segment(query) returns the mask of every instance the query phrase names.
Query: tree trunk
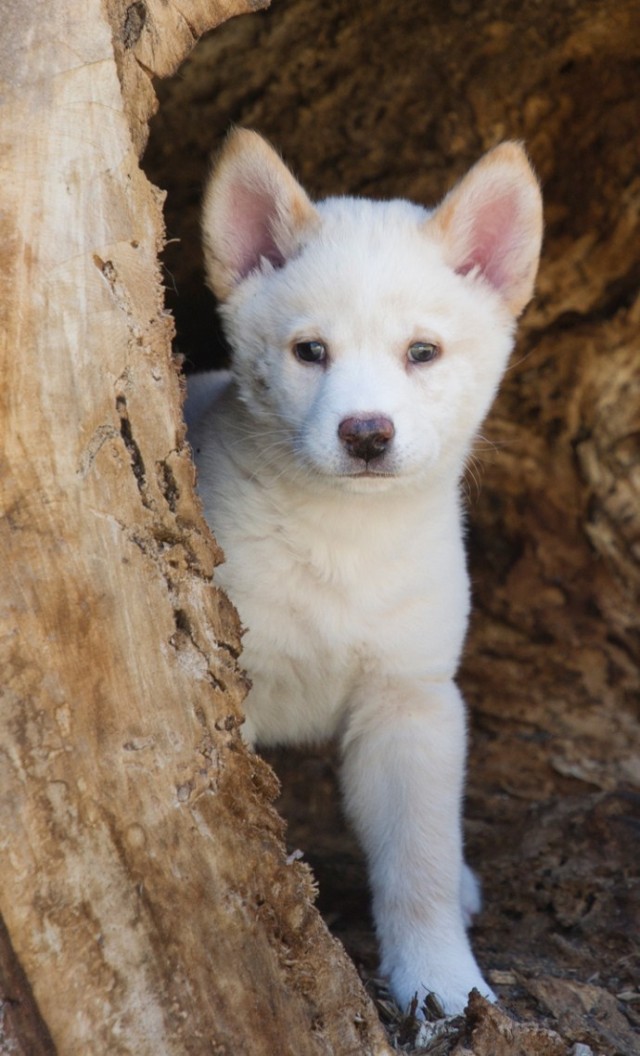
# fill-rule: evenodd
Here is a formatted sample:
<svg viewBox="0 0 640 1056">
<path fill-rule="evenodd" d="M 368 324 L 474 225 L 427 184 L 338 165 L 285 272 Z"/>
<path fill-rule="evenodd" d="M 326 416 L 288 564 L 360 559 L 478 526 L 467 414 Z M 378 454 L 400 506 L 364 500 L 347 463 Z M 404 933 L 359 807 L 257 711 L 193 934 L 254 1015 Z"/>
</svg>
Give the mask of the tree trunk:
<svg viewBox="0 0 640 1056">
<path fill-rule="evenodd" d="M 218 553 L 193 495 L 194 472 L 182 425 L 180 384 L 171 359 L 172 320 L 165 310 L 157 254 L 163 244 L 162 196 L 138 167 L 154 96 L 150 76 L 172 72 L 202 31 L 255 2 L 48 0 L 25 4 L 2 3 L 1 246 L 2 259 L 0 608 L 1 692 L 0 781 L 1 1051 L 67 1056 L 149 1054 L 381 1053 L 389 1051 L 355 972 L 311 905 L 314 889 L 307 866 L 285 858 L 281 822 L 270 804 L 278 787 L 267 765 L 243 750 L 237 730 L 245 684 L 236 664 L 241 639 L 236 615 L 211 582 Z"/>
</svg>

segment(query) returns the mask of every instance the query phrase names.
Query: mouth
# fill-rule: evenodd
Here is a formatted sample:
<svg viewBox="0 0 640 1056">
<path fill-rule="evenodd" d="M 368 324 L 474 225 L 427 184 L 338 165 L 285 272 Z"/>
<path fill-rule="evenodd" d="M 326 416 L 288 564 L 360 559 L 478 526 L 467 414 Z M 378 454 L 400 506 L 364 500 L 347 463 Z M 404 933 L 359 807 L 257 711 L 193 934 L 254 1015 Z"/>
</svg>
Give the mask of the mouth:
<svg viewBox="0 0 640 1056">
<path fill-rule="evenodd" d="M 343 479 L 355 479 L 359 480 L 364 479 L 386 479 L 395 477 L 397 474 L 387 470 L 367 468 L 339 474 L 337 475 Z"/>
<path fill-rule="evenodd" d="M 377 490 L 390 485 L 395 481 L 399 480 L 401 475 L 396 471 L 387 469 L 368 467 L 360 469 L 355 468 L 334 474 L 334 479 L 339 486 L 349 487 L 367 491 Z"/>
<path fill-rule="evenodd" d="M 405 472 L 395 465 L 391 459 L 342 459 L 330 460 L 323 464 L 320 460 L 313 458 L 305 461 L 308 468 L 312 470 L 314 476 L 319 475 L 338 484 L 357 483 L 362 482 L 364 487 L 374 486 L 374 482 L 382 483 L 397 480 L 405 475 Z"/>
<path fill-rule="evenodd" d="M 394 460 L 388 457 L 388 454 L 384 453 L 379 456 L 366 458 L 353 458 L 343 462 L 341 467 L 335 467 L 340 471 L 336 474 L 343 478 L 360 480 L 373 479 L 386 479 L 398 476 L 397 469 L 394 465 Z"/>
</svg>

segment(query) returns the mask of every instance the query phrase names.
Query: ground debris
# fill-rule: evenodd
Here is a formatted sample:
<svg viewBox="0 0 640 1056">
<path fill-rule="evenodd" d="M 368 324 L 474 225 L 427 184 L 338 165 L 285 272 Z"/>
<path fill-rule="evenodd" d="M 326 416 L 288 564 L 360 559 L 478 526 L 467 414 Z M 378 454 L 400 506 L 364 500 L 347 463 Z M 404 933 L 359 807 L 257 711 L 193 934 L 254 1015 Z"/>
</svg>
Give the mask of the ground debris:
<svg viewBox="0 0 640 1056">
<path fill-rule="evenodd" d="M 551 1030 L 533 1023 L 519 1023 L 499 1008 L 486 1000 L 473 990 L 466 1011 L 464 1032 L 459 1042 L 450 1051 L 451 1056 L 571 1056 L 568 1046 L 558 1034 Z"/>
<path fill-rule="evenodd" d="M 390 995 L 386 981 L 378 976 L 366 975 L 365 985 L 376 1006 L 386 1029 L 392 1049 L 407 1056 L 601 1056 L 587 1045 L 580 1043 L 571 1044 L 552 1029 L 532 1022 L 520 1022 L 473 991 L 464 1016 L 448 1017 L 434 1015 L 428 1004 L 422 1009 L 423 1019 L 417 1016 L 417 1002 L 407 1013 L 403 1013 Z"/>
<path fill-rule="evenodd" d="M 419 1056 L 447 1056 L 452 1051 L 452 1047 L 458 1040 L 464 1027 L 464 1016 L 445 1017 L 435 996 L 429 994 L 418 1016 L 418 1003 L 416 998 L 406 1014 L 401 1010 L 391 995 L 386 981 L 383 977 L 362 972 L 366 988 L 374 1003 L 387 1032 L 393 1051 Z"/>
<path fill-rule="evenodd" d="M 426 1018 L 418 1018 L 416 1006 L 403 1013 L 390 994 L 386 980 L 376 975 L 364 974 L 365 985 L 383 1022 L 393 1051 L 410 1056 L 605 1056 L 609 1051 L 624 1054 L 637 1052 L 639 1034 L 616 1009 L 613 997 L 599 987 L 581 985 L 567 980 L 549 978 L 537 980 L 518 977 L 519 987 L 537 996 L 549 1019 L 557 1024 L 560 1032 L 532 1021 L 520 1021 L 499 1007 L 487 1001 L 476 992 L 472 993 L 464 1016 L 444 1017 L 426 1004 L 421 1011 Z M 600 1038 L 602 1045 L 574 1040 L 577 1033 L 584 1035 L 585 1018 L 590 1021 L 592 1036 Z M 640 999 L 640 993 L 626 991 L 617 998 L 633 1003 Z M 509 976 L 508 984 L 512 985 L 511 973 L 504 973 Z M 603 1028 L 605 1014 L 607 1026 Z"/>
<path fill-rule="evenodd" d="M 620 1006 L 616 997 L 600 986 L 549 976 L 526 980 L 526 987 L 536 998 L 543 1010 L 553 1018 L 554 1023 L 562 1034 L 579 1042 L 588 1032 L 591 1045 L 595 1042 L 599 1050 L 624 1054 L 632 1054 L 640 1051 L 640 1023 L 632 1022 L 632 1002 L 625 1002 Z"/>
</svg>

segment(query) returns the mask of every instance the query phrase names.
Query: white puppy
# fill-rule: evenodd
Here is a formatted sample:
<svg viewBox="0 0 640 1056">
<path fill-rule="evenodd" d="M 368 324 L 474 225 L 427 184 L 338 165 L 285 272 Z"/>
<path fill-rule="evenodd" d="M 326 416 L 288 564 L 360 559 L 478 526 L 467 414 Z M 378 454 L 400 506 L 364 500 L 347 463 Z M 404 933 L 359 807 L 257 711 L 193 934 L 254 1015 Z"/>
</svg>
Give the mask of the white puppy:
<svg viewBox="0 0 640 1056">
<path fill-rule="evenodd" d="M 401 1006 L 434 991 L 448 1014 L 461 1012 L 473 987 L 492 997 L 475 962 L 464 927 L 479 901 L 474 877 L 462 862 L 461 809 L 465 760 L 465 708 L 454 680 L 467 625 L 469 599 L 459 483 L 474 435 L 490 406 L 512 346 L 515 319 L 532 295 L 541 241 L 541 202 L 538 186 L 521 146 L 507 142 L 487 154 L 432 212 L 406 202 L 335 198 L 313 204 L 271 147 L 253 131 L 237 130 L 228 140 L 207 187 L 203 223 L 208 280 L 217 297 L 233 357 L 232 372 L 195 378 L 190 388 L 192 432 L 204 510 L 227 559 L 216 573 L 246 625 L 243 660 L 253 683 L 246 702 L 246 739 L 266 745 L 340 739 L 346 808 L 367 853 L 382 967 Z"/>
</svg>

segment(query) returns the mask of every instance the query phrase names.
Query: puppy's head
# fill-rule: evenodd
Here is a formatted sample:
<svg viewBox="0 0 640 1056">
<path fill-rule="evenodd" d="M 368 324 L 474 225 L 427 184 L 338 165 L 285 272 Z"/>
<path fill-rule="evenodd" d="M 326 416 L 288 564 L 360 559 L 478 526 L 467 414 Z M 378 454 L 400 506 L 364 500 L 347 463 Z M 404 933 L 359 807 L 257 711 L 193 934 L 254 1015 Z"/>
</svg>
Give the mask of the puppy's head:
<svg viewBox="0 0 640 1056">
<path fill-rule="evenodd" d="M 393 480 L 409 480 L 429 472 L 457 473 L 495 392 L 511 348 L 514 322 L 532 294 L 542 234 L 541 200 L 537 182 L 521 146 L 505 142 L 485 156 L 447 196 L 433 212 L 402 201 L 381 202 L 337 197 L 314 205 L 272 148 L 254 132 L 238 129 L 229 136 L 206 190 L 203 222 L 208 283 L 218 297 L 242 397 L 262 436 L 270 428 L 278 439 L 280 451 L 315 474 L 353 486 L 374 487 Z"/>
</svg>

